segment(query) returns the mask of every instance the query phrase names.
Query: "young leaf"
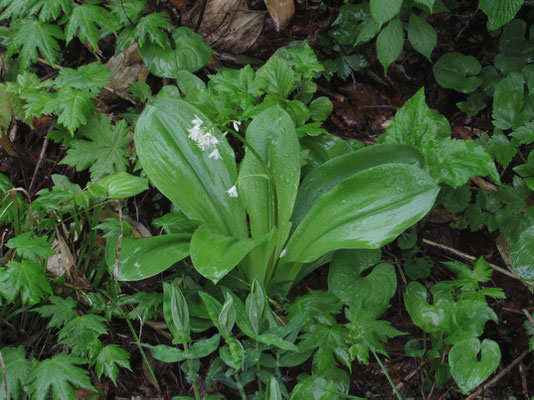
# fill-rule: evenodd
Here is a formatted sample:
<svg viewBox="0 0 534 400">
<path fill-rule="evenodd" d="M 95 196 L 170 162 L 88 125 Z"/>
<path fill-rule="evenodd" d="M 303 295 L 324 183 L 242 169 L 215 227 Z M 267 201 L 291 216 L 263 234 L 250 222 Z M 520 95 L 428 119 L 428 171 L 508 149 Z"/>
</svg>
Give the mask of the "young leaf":
<svg viewBox="0 0 534 400">
<path fill-rule="evenodd" d="M 101 114 L 92 118 L 90 122 L 80 132 L 90 140 L 74 140 L 66 156 L 60 163 L 74 166 L 79 171 L 89 168 L 92 180 L 98 179 L 104 175 L 118 171 L 124 171 L 128 164 L 129 153 L 125 148 L 129 144 L 128 131 L 128 126 L 124 120 L 119 121 L 113 129 L 110 121 L 105 115 Z"/>
<path fill-rule="evenodd" d="M 52 289 L 44 273 L 43 268 L 39 264 L 23 259 L 21 263 L 13 261 L 7 263 L 6 267 L 0 267 L 0 292 L 8 301 L 12 302 L 20 292 L 23 304 L 34 305 L 47 296 L 52 294 Z"/>
<path fill-rule="evenodd" d="M 34 309 L 36 311 L 44 318 L 51 317 L 51 318 L 47 326 L 47 328 L 57 327 L 58 329 L 76 317 L 77 315 L 73 308 L 77 306 L 77 302 L 69 296 L 65 299 L 57 296 L 51 296 L 49 300 L 52 304 L 45 305 Z"/>
<path fill-rule="evenodd" d="M 85 4 L 81 5 L 75 4 L 67 24 L 65 28 L 67 45 L 73 39 L 76 34 L 82 42 L 87 41 L 92 47 L 96 51 L 98 42 L 103 33 L 97 28 L 97 24 L 104 30 L 111 32 L 118 28 L 118 22 L 115 15 L 111 13 L 102 7 L 90 4 Z"/>
<path fill-rule="evenodd" d="M 404 32 L 400 18 L 395 18 L 394 20 L 390 21 L 386 27 L 382 29 L 382 30 L 378 36 L 376 42 L 377 56 L 384 69 L 384 74 L 387 74 L 387 70 L 390 64 L 396 60 L 402 51 L 404 43 Z"/>
<path fill-rule="evenodd" d="M 353 358 L 351 357 L 348 344 L 348 331 L 339 325 L 334 325 L 332 328 L 321 324 L 317 324 L 313 330 L 302 335 L 302 340 L 299 345 L 300 350 L 304 352 L 310 349 L 316 349 L 313 358 L 313 363 L 317 368 L 320 373 L 336 365 L 335 357 L 346 367 L 350 370 Z"/>
<path fill-rule="evenodd" d="M 263 288 L 258 280 L 254 280 L 251 289 L 250 293 L 247 297 L 245 303 L 247 313 L 249 320 L 256 335 L 259 335 L 259 330 L 260 324 L 263 319 L 263 317 L 266 306 L 267 299 Z"/>
<path fill-rule="evenodd" d="M 82 358 L 78 357 L 63 352 L 42 361 L 32 370 L 27 379 L 26 383 L 29 384 L 29 393 L 33 399 L 39 400 L 43 400 L 47 399 L 49 394 L 56 400 L 69 400 L 77 397 L 72 387 L 88 389 L 95 391 L 88 377 L 88 372 L 76 366 L 88 362 Z"/>
<path fill-rule="evenodd" d="M 315 53 L 309 45 L 307 41 L 295 41 L 286 46 L 278 49 L 272 56 L 274 58 L 279 57 L 287 61 L 295 72 L 297 80 L 306 79 L 314 79 L 319 72 L 324 71 L 323 65 L 319 62 Z"/>
<path fill-rule="evenodd" d="M 22 20 L 16 20 L 10 28 L 10 42 L 6 54 L 6 58 L 10 57 L 20 49 L 19 61 L 22 69 L 26 69 L 36 62 L 38 57 L 38 51 L 50 64 L 55 65 L 56 60 L 60 47 L 57 40 L 63 40 L 64 36 L 62 31 L 57 25 L 47 24 L 30 17 Z"/>
<path fill-rule="evenodd" d="M 403 2 L 403 0 L 370 0 L 369 6 L 371 14 L 376 21 L 381 24 L 386 22 L 395 17 L 399 12 Z"/>
<path fill-rule="evenodd" d="M 46 236 L 35 237 L 34 232 L 27 232 L 11 238 L 6 244 L 7 248 L 16 249 L 17 254 L 23 258 L 38 262 L 40 258 L 43 261 L 56 254 L 56 252 L 52 250 L 50 245 Z"/>
<path fill-rule="evenodd" d="M 408 38 L 414 49 L 431 61 L 431 54 L 437 43 L 437 34 L 433 27 L 422 18 L 415 14 L 410 14 L 408 29 Z"/>
<path fill-rule="evenodd" d="M 190 342 L 190 323 L 189 310 L 185 299 L 179 287 L 175 284 L 163 283 L 164 292 L 163 313 L 168 327 L 174 337 L 173 344 L 182 344 Z"/>
<path fill-rule="evenodd" d="M 218 322 L 220 329 L 221 333 L 225 339 L 231 336 L 232 330 L 236 321 L 236 310 L 232 298 L 227 298 L 218 317 Z"/>
<path fill-rule="evenodd" d="M 107 320 L 104 317 L 93 314 L 85 314 L 87 315 L 78 316 L 66 324 L 59 332 L 58 336 L 59 342 L 72 348 L 72 353 L 75 355 L 88 356 L 92 359 L 98 354 L 102 347 L 102 343 L 97 337 L 107 334 L 107 326 L 103 323 Z"/>
<path fill-rule="evenodd" d="M 118 367 L 122 367 L 131 371 L 129 359 L 130 355 L 127 351 L 114 344 L 105 346 L 101 349 L 96 359 L 95 369 L 99 379 L 103 374 L 112 380 L 115 386 L 117 386 L 116 381 L 116 377 L 118 373 Z"/>
<path fill-rule="evenodd" d="M 24 386 L 28 376 L 33 367 L 33 363 L 30 360 L 26 359 L 26 353 L 22 345 L 16 348 L 5 347 L 0 349 L 0 353 L 3 359 L 2 371 L 6 373 L 0 373 L 0 385 L 2 389 L 0 392 L 0 399 L 6 399 L 5 391 L 6 383 L 7 382 L 8 399 L 18 399 L 25 393 Z"/>
</svg>

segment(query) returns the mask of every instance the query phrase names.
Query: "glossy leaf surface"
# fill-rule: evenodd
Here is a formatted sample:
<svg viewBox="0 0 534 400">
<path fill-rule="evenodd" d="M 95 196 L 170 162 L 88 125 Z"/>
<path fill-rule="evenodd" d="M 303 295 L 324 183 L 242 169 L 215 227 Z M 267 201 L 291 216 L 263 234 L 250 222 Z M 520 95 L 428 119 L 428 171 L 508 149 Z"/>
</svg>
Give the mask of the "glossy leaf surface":
<svg viewBox="0 0 534 400">
<path fill-rule="evenodd" d="M 119 172 L 114 174 L 110 175 L 91 184 L 88 188 L 89 193 L 95 196 L 111 199 L 120 199 L 134 196 L 148 189 L 148 179 L 139 177 L 123 172 Z"/>
<path fill-rule="evenodd" d="M 163 314 L 168 327 L 174 338 L 173 341 L 174 344 L 183 344 L 190 341 L 190 318 L 187 303 L 179 287 L 175 284 L 164 283 L 163 285 L 164 291 Z"/>
<path fill-rule="evenodd" d="M 510 254 L 510 260 L 515 271 L 521 279 L 533 281 L 534 279 L 534 226 L 532 226 L 522 232 L 517 240 L 512 247 Z"/>
<path fill-rule="evenodd" d="M 445 88 L 452 89 L 462 93 L 471 93 L 482 84 L 482 79 L 477 76 L 481 70 L 481 65 L 475 57 L 471 56 L 467 56 L 457 52 L 449 52 L 440 57 L 436 62 L 433 68 L 434 75 L 439 85 Z"/>
</svg>

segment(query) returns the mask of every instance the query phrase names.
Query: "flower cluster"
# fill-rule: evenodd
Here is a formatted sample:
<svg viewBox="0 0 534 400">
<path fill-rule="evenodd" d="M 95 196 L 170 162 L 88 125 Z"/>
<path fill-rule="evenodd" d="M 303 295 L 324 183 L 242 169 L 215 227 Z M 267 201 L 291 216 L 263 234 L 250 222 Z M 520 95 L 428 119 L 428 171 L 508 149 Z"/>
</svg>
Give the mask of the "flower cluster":
<svg viewBox="0 0 534 400">
<path fill-rule="evenodd" d="M 195 119 L 191 120 L 194 126 L 188 130 L 189 134 L 189 138 L 196 142 L 198 146 L 202 151 L 211 150 L 209 157 L 215 160 L 221 160 L 222 158 L 216 146 L 221 142 L 213 135 L 212 129 L 208 129 L 202 126 L 203 122 L 196 114 Z"/>
</svg>

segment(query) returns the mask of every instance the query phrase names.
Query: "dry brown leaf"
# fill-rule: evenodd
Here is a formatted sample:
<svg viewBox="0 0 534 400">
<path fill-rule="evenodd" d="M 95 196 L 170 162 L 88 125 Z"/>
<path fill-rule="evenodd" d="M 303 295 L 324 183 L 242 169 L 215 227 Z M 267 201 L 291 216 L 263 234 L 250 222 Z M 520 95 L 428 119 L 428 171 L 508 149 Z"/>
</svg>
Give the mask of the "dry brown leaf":
<svg viewBox="0 0 534 400">
<path fill-rule="evenodd" d="M 272 19 L 276 30 L 281 31 L 286 28 L 289 22 L 293 16 L 295 12 L 295 6 L 293 0 L 264 0 L 264 1 Z"/>
<path fill-rule="evenodd" d="M 54 240 L 52 248 L 57 254 L 53 256 L 48 259 L 47 268 L 48 271 L 57 276 L 62 276 L 65 272 L 69 273 L 76 265 L 76 260 L 69 247 L 56 227 L 56 237 Z"/>
<path fill-rule="evenodd" d="M 257 39 L 262 32 L 265 15 L 263 11 L 252 11 L 248 9 L 246 0 L 208 0 L 199 29 L 198 33 L 202 34 L 207 43 L 215 50 L 221 52 L 226 52 L 234 54 L 240 54 L 248 50 Z M 196 7 L 184 16 L 183 22 L 191 28 L 196 27 L 201 10 L 201 2 L 198 2 Z"/>
</svg>

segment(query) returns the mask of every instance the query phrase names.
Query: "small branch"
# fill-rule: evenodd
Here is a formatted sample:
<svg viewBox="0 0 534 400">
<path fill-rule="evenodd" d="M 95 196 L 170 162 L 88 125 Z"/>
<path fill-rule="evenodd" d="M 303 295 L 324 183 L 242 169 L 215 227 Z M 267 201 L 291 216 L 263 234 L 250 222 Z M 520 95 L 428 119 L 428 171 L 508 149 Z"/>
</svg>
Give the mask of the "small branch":
<svg viewBox="0 0 534 400">
<path fill-rule="evenodd" d="M 475 177 L 471 179 L 473 183 L 474 183 L 479 187 L 487 191 L 496 191 L 500 189 L 495 185 L 486 181 L 480 177 Z"/>
<path fill-rule="evenodd" d="M 523 312 L 530 323 L 534 326 L 534 319 L 531 314 L 530 314 L 526 308 L 525 308 L 521 310 L 523 311 Z"/>
<path fill-rule="evenodd" d="M 42 147 L 38 160 L 35 167 L 34 172 L 31 179 L 30 184 L 28 188 L 28 192 L 32 195 L 31 190 L 34 184 L 37 173 L 41 165 L 49 142 L 49 138 L 45 138 Z"/>
</svg>

